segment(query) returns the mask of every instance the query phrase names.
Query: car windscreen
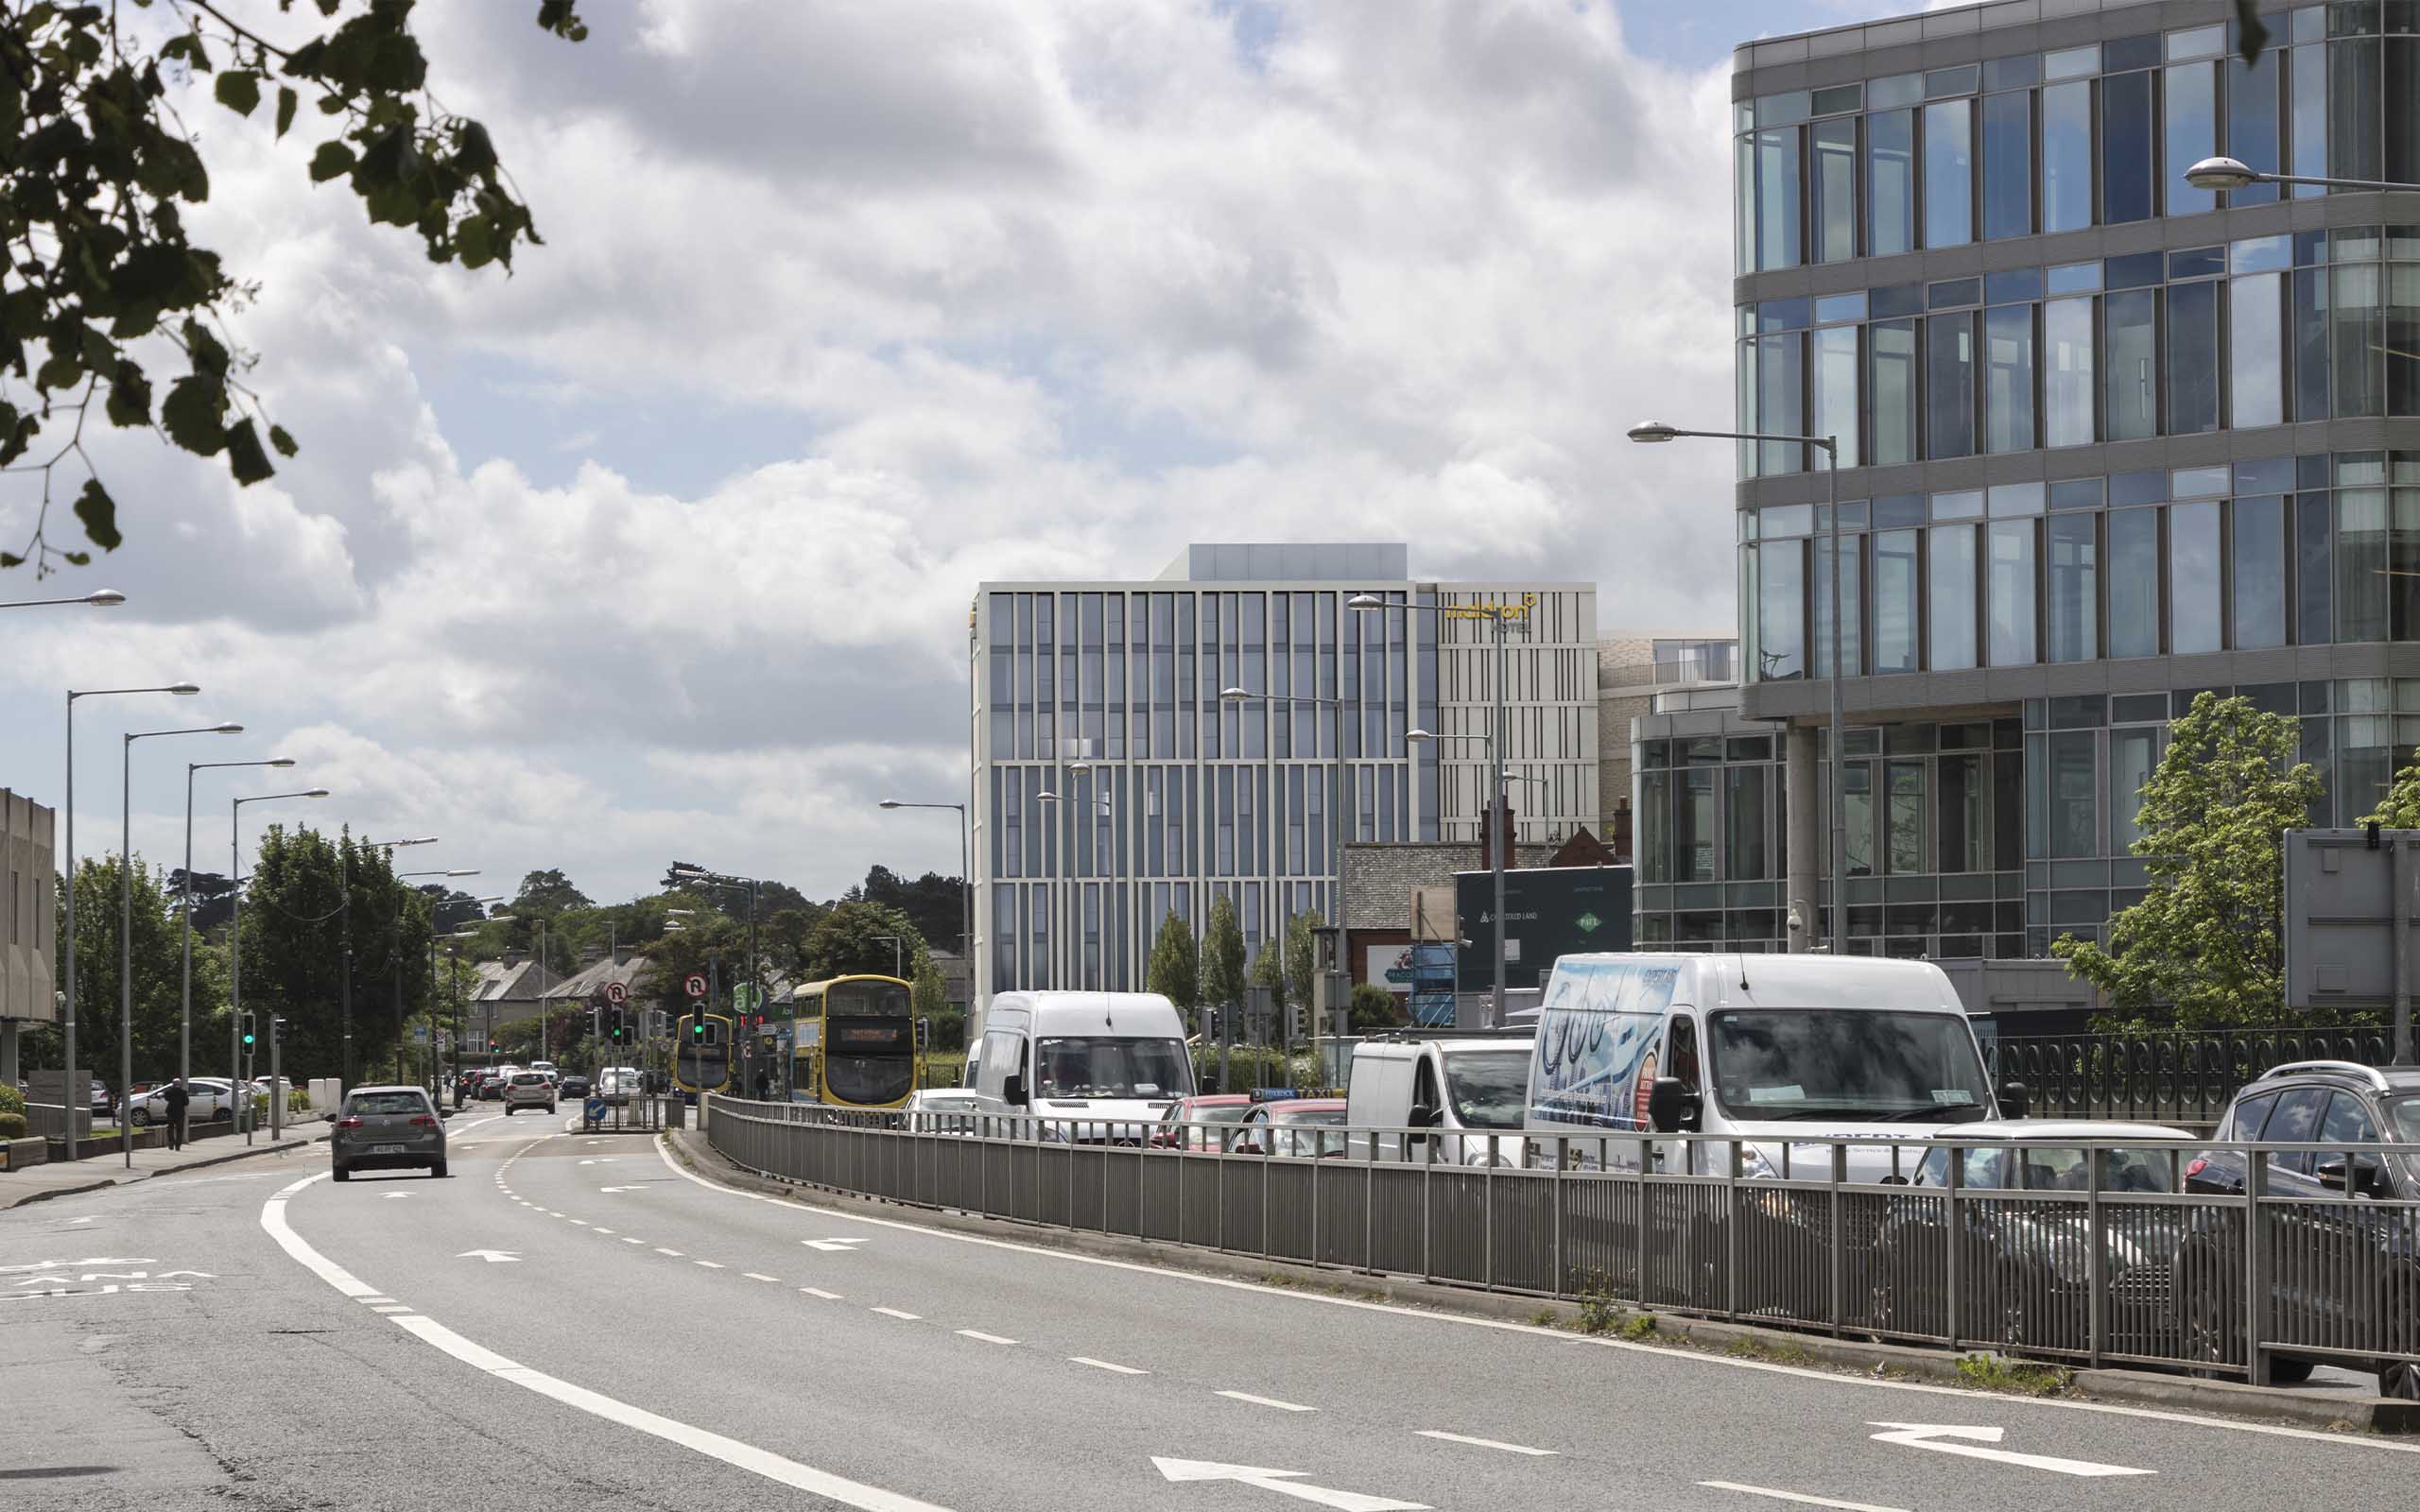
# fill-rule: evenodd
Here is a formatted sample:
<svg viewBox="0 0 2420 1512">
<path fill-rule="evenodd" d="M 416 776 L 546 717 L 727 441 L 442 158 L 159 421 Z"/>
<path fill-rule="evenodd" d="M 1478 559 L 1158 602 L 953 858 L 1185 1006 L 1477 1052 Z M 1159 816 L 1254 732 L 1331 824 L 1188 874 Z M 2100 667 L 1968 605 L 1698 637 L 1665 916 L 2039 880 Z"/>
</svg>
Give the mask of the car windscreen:
<svg viewBox="0 0 2420 1512">
<path fill-rule="evenodd" d="M 1848 1120 L 1956 1123 L 1985 1119 L 1991 1112 L 1988 1080 L 1964 1019 L 1950 1014 L 1858 1009 L 1762 1009 L 1716 1012 L 1708 1018 L 1712 1078 L 1720 1106 L 1734 1121 Z"/>
<path fill-rule="evenodd" d="M 1248 1104 L 1199 1106 L 1184 1113 L 1184 1122 L 1200 1122 L 1239 1123 L 1253 1110 Z"/>
<path fill-rule="evenodd" d="M 349 1111 L 355 1115 L 406 1115 L 426 1113 L 427 1108 L 420 1093 L 409 1091 L 362 1093 L 354 1096 L 348 1105 Z"/>
<path fill-rule="evenodd" d="M 1036 1043 L 1034 1095 L 1046 1098 L 1110 1097 L 1115 1098 L 1182 1096 L 1192 1093 L 1191 1069 L 1182 1041 L 1174 1039 L 1119 1039 L 1084 1037 L 1043 1039 Z"/>
<path fill-rule="evenodd" d="M 2420 1143 L 2420 1096 L 2411 1096 L 2391 1101 L 2386 1106 L 2394 1123 L 2397 1138 L 2404 1143 Z"/>
<path fill-rule="evenodd" d="M 1530 1054 L 1525 1047 L 1450 1052 L 1442 1057 L 1445 1071 L 1446 1091 L 1462 1127 L 1515 1130 L 1525 1124 Z"/>
<path fill-rule="evenodd" d="M 1273 1110 L 1270 1116 L 1276 1123 L 1287 1124 L 1337 1126 L 1345 1125 L 1348 1111 L 1341 1108 L 1280 1108 Z"/>
<path fill-rule="evenodd" d="M 2091 1180 L 2087 1156 L 2096 1153 L 2101 1160 L 2101 1187 L 2108 1194 L 2174 1192 L 2174 1160 L 2169 1152 L 2145 1149 L 2118 1149 L 2088 1152 L 2079 1148 L 2043 1148 L 2028 1145 L 2021 1147 L 1983 1147 L 1967 1150 L 1961 1183 L 1967 1188 L 2087 1191 Z M 1946 1185 L 1948 1150 L 1937 1147 L 1927 1153 L 1914 1180 L 1918 1186 Z"/>
</svg>

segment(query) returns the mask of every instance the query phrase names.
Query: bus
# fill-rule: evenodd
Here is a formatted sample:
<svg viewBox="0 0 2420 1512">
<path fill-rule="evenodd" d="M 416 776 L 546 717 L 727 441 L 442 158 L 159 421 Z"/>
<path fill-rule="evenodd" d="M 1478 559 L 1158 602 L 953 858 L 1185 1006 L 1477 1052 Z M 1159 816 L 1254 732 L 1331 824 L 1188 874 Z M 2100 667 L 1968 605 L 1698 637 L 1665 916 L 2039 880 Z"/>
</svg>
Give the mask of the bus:
<svg viewBox="0 0 2420 1512">
<path fill-rule="evenodd" d="M 906 1107 L 917 1085 L 920 1058 L 909 983 L 889 975 L 849 975 L 803 986 L 794 992 L 793 1058 L 795 1096 L 800 1100 L 853 1108 L 884 1109 Z"/>
</svg>

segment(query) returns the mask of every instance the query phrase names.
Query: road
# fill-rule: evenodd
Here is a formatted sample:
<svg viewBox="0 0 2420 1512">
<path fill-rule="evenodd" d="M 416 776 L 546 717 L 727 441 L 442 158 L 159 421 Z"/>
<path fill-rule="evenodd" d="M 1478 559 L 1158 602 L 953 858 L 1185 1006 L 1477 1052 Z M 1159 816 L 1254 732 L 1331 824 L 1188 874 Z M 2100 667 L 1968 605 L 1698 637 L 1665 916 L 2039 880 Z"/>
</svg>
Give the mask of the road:
<svg viewBox="0 0 2420 1512">
<path fill-rule="evenodd" d="M 2401 1443 L 1847 1378 L 1167 1272 L 1024 1246 L 833 1213 L 701 1182 L 640 1136 L 583 1137 L 552 1121 L 472 1112 L 452 1123 L 452 1178 L 367 1174 L 335 1186 L 320 1154 L 283 1156 L 0 1213 L 0 1397 L 10 1416 L 0 1462 L 9 1507 L 415 1508 L 534 1503 L 656 1508 L 821 1507 L 970 1512 L 1286 1512 L 1287 1508 L 1899 1509 L 1903 1512 L 2260 1508 L 2381 1505 L 2403 1496 L 2420 1464 Z"/>
</svg>

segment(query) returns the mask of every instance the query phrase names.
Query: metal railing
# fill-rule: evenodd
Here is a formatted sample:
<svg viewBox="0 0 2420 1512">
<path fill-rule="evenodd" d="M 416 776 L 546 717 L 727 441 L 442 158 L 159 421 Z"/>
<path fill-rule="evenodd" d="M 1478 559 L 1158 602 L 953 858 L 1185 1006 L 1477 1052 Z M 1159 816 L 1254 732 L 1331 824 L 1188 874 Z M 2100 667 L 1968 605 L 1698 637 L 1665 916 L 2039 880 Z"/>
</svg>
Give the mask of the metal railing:
<svg viewBox="0 0 2420 1512">
<path fill-rule="evenodd" d="M 1999 1038 L 1983 1045 L 1996 1082 L 2021 1081 L 2028 1087 L 2034 1114 L 2216 1123 L 2236 1090 L 2275 1066 L 2300 1060 L 2333 1059 L 2380 1066 L 2391 1063 L 2392 1033 L 2382 1027 L 2356 1026 L 2280 1026 L 2222 1030 Z"/>
<path fill-rule="evenodd" d="M 715 1096 L 706 1128 L 713 1146 L 743 1167 L 789 1180 L 896 1202 L 1328 1267 L 1958 1349 L 1979 1347 L 2084 1365 L 2141 1364 L 2265 1381 L 2322 1361 L 2369 1371 L 2397 1361 L 2420 1368 L 2420 1210 L 2407 1146 L 2073 1141 L 1802 1139 L 1787 1143 L 1708 1136 L 1461 1134 L 1406 1129 L 1269 1127 L 1223 1123 L 1127 1125 L 968 1113 L 856 1114 L 807 1105 L 747 1103 Z M 2342 1171 L 2385 1195 L 2346 1196 Z"/>
</svg>

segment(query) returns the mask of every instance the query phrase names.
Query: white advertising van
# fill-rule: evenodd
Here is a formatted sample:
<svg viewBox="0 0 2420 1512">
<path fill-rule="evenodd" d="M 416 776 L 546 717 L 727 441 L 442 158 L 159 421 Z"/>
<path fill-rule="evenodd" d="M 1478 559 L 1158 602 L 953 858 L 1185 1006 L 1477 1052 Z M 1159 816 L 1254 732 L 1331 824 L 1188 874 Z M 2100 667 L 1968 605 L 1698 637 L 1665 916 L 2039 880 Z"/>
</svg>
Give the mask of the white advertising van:
<svg viewBox="0 0 2420 1512">
<path fill-rule="evenodd" d="M 1753 1141 L 1742 1151 L 1743 1174 L 1822 1179 L 1830 1172 L 1827 1147 L 1796 1143 L 1804 1136 L 1875 1142 L 1852 1150 L 1847 1176 L 1858 1180 L 1907 1179 L 1922 1151 L 1898 1147 L 1897 1140 L 1956 1134 L 1960 1125 L 2025 1112 L 2021 1088 L 1996 1096 L 1971 1026 L 1948 977 L 1930 962 L 1829 956 L 1673 953 L 1565 955 L 1556 963 L 1545 993 L 1530 1066 L 1527 1123 L 1532 1136 L 1630 1135 L 1569 1146 L 1576 1164 L 1635 1165 L 1638 1133 L 1703 1133 Z M 1706 1169 L 1719 1155 L 1703 1145 L 1693 1163 L 1676 1140 L 1656 1144 L 1651 1157 L 1660 1170 Z"/>
<path fill-rule="evenodd" d="M 1171 1104 L 1195 1091 L 1183 1018 L 1167 997 L 1152 993 L 1045 990 L 1000 992 L 989 1004 L 970 1088 L 973 1111 L 1034 1117 L 1035 1137 L 1082 1143 L 1142 1143 Z"/>
</svg>

